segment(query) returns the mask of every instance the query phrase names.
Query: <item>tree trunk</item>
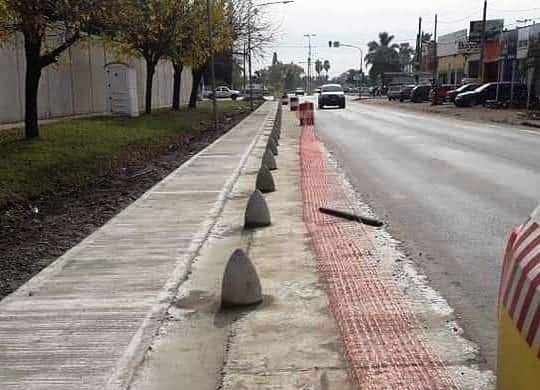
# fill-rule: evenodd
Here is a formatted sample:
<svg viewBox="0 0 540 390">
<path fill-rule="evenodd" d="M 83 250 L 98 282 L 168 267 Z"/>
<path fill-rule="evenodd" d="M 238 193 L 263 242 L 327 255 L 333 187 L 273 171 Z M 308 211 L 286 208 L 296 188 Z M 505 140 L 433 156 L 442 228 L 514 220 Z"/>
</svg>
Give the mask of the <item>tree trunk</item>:
<svg viewBox="0 0 540 390">
<path fill-rule="evenodd" d="M 150 114 L 152 110 L 152 95 L 153 79 L 155 72 L 156 63 L 148 59 L 146 59 L 147 76 L 146 81 L 145 105 L 145 113 Z"/>
<path fill-rule="evenodd" d="M 181 81 L 182 79 L 183 64 L 177 64 L 173 63 L 174 72 L 173 87 L 173 91 L 172 110 L 178 111 L 180 108 Z"/>
<path fill-rule="evenodd" d="M 25 52 L 27 67 L 26 65 L 25 86 L 25 137 L 28 139 L 39 137 L 38 114 L 38 93 L 42 67 L 40 55 L 41 47 L 41 40 L 35 37 L 32 37 L 25 35 Z"/>
<path fill-rule="evenodd" d="M 193 69 L 192 72 L 193 77 L 192 88 L 190 96 L 189 107 L 193 109 L 196 108 L 197 102 L 198 88 L 204 72 L 204 67 L 202 67 L 198 69 Z"/>
</svg>

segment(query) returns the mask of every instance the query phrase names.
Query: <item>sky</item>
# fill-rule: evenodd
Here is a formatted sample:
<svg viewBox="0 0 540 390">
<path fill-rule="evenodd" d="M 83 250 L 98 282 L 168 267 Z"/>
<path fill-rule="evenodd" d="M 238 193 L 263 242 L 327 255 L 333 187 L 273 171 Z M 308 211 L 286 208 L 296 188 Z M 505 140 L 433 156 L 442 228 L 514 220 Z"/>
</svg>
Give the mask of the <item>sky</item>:
<svg viewBox="0 0 540 390">
<path fill-rule="evenodd" d="M 328 40 L 337 41 L 362 47 L 364 54 L 368 51 L 366 43 L 377 38 L 379 32 L 386 31 L 394 35 L 396 43 L 405 42 L 415 43 L 419 17 L 423 17 L 423 30 L 433 33 L 435 13 L 439 16 L 438 35 L 468 28 L 470 20 L 482 19 L 483 0 L 395 0 L 377 1 L 347 0 L 295 0 L 295 3 L 265 6 L 264 11 L 277 27 L 277 39 L 270 44 L 264 57 L 257 59 L 255 69 L 271 65 L 273 51 L 278 53 L 279 60 L 288 63 L 293 62 L 298 63 L 307 61 L 308 51 L 308 39 L 303 34 L 317 34 L 312 39 L 312 59 L 330 60 L 331 65 L 330 76 L 336 76 L 350 68 L 358 68 L 360 64 L 360 51 L 352 48 L 328 48 Z M 534 19 L 540 24 L 540 0 L 488 0 L 488 19 L 505 19 L 505 25 L 509 28 L 517 27 L 516 20 L 525 19 Z M 270 0 L 253 0 L 254 4 L 267 2 Z M 307 68 L 306 64 L 299 64 Z"/>
</svg>

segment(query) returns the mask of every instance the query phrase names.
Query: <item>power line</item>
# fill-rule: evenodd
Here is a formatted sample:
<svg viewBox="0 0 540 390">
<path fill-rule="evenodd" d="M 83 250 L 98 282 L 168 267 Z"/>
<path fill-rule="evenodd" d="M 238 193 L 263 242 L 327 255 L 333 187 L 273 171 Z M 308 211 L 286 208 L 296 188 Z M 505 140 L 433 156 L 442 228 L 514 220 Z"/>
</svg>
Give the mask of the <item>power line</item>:
<svg viewBox="0 0 540 390">
<path fill-rule="evenodd" d="M 439 23 L 448 24 L 452 24 L 459 23 L 465 21 L 470 18 L 480 13 L 482 13 L 482 10 L 478 10 L 473 13 L 461 19 L 445 21 L 446 20 L 439 20 Z"/>
<path fill-rule="evenodd" d="M 496 9 L 492 8 L 491 10 L 493 11 L 505 13 L 516 13 L 525 12 L 536 11 L 540 10 L 540 8 L 536 7 L 538 8 L 523 9 L 519 10 L 510 10 Z"/>
</svg>

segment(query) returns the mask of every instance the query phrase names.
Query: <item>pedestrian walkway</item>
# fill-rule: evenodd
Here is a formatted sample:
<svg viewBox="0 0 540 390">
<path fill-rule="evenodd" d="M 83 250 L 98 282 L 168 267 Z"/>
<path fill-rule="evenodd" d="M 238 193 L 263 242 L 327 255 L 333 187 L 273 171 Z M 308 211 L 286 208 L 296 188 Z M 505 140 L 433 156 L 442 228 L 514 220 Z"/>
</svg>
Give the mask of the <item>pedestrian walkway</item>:
<svg viewBox="0 0 540 390">
<path fill-rule="evenodd" d="M 300 130 L 297 118 L 284 109 L 282 133 L 279 143 L 279 153 L 276 157 L 278 169 L 272 172 L 277 191 L 264 194 L 272 219 L 270 227 L 243 230 L 245 204 L 255 188 L 256 177 L 268 140 L 267 136 L 260 138 L 249 158 L 226 204 L 222 214 L 194 262 L 190 277 L 181 287 L 173 304 L 129 390 L 241 390 L 279 389 L 284 390 L 352 390 L 345 361 L 342 356 L 337 325 L 327 307 L 328 302 L 319 282 L 309 236 L 303 218 L 298 146 Z M 263 303 L 254 307 L 221 310 L 219 304 L 223 271 L 229 257 L 236 248 L 242 248 L 250 257 L 258 272 L 264 297 Z"/>
<path fill-rule="evenodd" d="M 0 388 L 32 390 L 121 389 L 131 380 L 179 287 L 189 274 L 192 262 L 223 209 L 225 202 L 258 138 L 262 135 L 265 124 L 273 123 L 277 109 L 276 103 L 267 102 L 223 137 L 194 157 L 102 227 L 0 303 Z"/>
</svg>

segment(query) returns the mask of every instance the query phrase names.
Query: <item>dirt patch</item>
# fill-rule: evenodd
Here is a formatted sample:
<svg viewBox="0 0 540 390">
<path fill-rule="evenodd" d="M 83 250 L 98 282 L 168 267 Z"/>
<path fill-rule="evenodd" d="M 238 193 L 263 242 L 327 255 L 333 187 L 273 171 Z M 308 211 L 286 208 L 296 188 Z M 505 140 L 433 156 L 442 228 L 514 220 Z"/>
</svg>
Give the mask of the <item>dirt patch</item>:
<svg viewBox="0 0 540 390">
<path fill-rule="evenodd" d="M 207 129 L 191 134 L 172 137 L 150 149 L 144 146 L 132 148 L 126 151 L 110 172 L 97 178 L 88 185 L 78 189 L 66 189 L 61 192 L 45 195 L 33 200 L 14 202 L 7 207 L 0 210 L 0 299 L 11 293 L 44 268 L 101 226 L 194 155 L 233 127 L 249 114 L 246 111 L 228 115 L 222 122 L 216 132 L 209 123 Z"/>
</svg>

